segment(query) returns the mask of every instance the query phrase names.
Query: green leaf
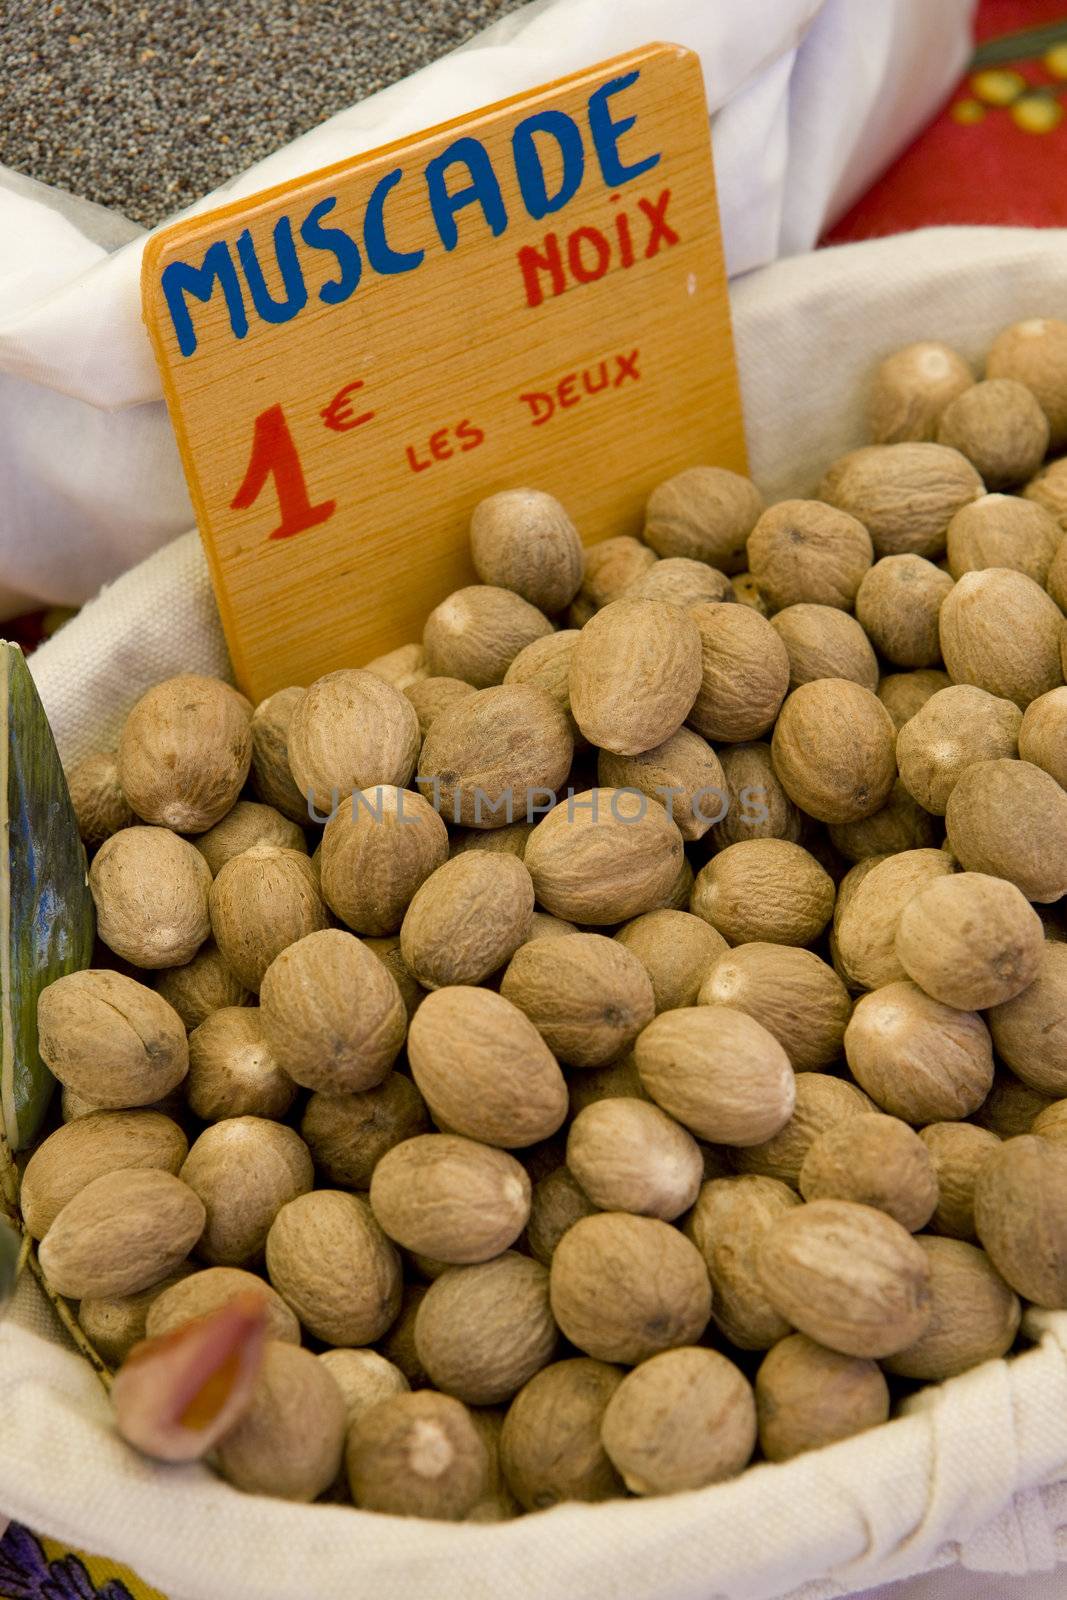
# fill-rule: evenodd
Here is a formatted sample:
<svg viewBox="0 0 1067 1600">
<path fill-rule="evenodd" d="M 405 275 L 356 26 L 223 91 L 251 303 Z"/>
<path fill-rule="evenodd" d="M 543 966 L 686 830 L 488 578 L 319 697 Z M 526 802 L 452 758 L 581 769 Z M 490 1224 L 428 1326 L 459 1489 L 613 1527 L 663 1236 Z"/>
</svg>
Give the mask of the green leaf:
<svg viewBox="0 0 1067 1600">
<path fill-rule="evenodd" d="M 4 1134 L 12 1151 L 24 1148 L 34 1139 L 47 1110 L 55 1083 L 40 1057 L 37 1040 L 36 1006 L 40 991 L 63 974 L 89 966 L 93 950 L 94 912 L 87 882 L 87 864 L 62 766 L 44 710 L 19 647 L 0 641 L 0 824 L 7 848 L 0 851 L 0 1104 Z"/>
<path fill-rule="evenodd" d="M 1057 21 L 1024 29 L 986 41 L 977 48 L 967 69 L 969 74 L 988 67 L 1015 63 L 1039 57 L 1047 50 L 1067 39 L 1067 18 Z"/>
<path fill-rule="evenodd" d="M 0 1221 L 0 1314 L 13 1296 L 17 1280 L 20 1245 L 18 1235 L 6 1222 Z"/>
</svg>

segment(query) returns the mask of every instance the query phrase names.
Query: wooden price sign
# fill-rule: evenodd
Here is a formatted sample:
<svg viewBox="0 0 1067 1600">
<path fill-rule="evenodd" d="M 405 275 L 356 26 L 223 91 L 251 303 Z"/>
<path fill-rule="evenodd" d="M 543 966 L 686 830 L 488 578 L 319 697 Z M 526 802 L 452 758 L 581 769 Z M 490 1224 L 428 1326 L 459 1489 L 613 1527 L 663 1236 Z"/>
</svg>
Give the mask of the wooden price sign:
<svg viewBox="0 0 1067 1600">
<path fill-rule="evenodd" d="M 470 514 L 478 499 L 501 489 L 526 485 L 549 491 L 564 503 L 586 542 L 640 530 L 646 495 L 657 482 L 690 464 L 709 463 L 744 471 L 745 455 L 702 77 L 697 56 L 676 46 L 655 44 L 463 118 L 161 231 L 145 250 L 143 303 L 239 683 L 253 699 L 419 638 L 426 615 L 451 590 L 474 579 L 465 545 Z"/>
</svg>

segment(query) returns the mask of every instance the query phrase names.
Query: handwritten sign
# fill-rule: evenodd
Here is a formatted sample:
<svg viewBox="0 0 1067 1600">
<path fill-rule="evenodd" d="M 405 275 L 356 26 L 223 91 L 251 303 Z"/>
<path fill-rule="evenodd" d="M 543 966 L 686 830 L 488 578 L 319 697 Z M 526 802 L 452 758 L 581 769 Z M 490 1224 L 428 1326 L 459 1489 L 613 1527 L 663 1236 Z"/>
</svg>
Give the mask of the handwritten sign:
<svg viewBox="0 0 1067 1600">
<path fill-rule="evenodd" d="M 745 457 L 700 62 L 684 48 L 658 44 L 219 210 L 178 222 L 149 241 L 142 272 L 143 303 L 239 682 L 254 699 L 419 638 L 426 614 L 451 590 L 474 579 L 465 545 L 470 514 L 480 497 L 525 484 L 552 492 L 564 503 L 587 542 L 640 529 L 646 495 L 657 482 L 688 465 L 711 463 L 744 471 Z"/>
</svg>

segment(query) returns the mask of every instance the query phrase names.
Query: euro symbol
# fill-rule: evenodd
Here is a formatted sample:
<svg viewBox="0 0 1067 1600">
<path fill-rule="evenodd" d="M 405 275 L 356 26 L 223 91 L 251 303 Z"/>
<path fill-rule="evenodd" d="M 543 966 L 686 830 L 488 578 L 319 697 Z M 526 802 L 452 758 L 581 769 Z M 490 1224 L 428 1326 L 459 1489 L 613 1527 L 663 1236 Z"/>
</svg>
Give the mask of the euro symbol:
<svg viewBox="0 0 1067 1600">
<path fill-rule="evenodd" d="M 375 414 L 372 410 L 356 414 L 350 403 L 350 396 L 364 387 L 363 380 L 355 380 L 342 388 L 320 414 L 326 427 L 337 432 L 349 431 L 373 419 Z"/>
</svg>

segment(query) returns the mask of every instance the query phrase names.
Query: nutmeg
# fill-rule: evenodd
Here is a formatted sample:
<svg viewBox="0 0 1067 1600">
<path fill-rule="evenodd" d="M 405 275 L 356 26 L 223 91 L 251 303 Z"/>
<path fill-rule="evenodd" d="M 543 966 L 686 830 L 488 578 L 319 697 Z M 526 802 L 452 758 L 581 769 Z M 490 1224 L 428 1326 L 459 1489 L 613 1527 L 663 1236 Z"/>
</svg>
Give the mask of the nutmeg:
<svg viewBox="0 0 1067 1600">
<path fill-rule="evenodd" d="M 711 858 L 696 877 L 691 900 L 691 911 L 711 924 L 733 946 L 755 941 L 797 945 L 809 944 L 818 937 L 833 913 L 835 889 L 831 878 L 808 851 L 789 841 L 777 839 L 752 839 L 733 844 Z"/>
<path fill-rule="evenodd" d="M 1033 1135 L 1009 1139 L 981 1166 L 975 1186 L 975 1221 L 978 1237 L 998 1271 L 1017 1293 L 1037 1305 L 1059 1310 L 1067 1306 L 1067 1257 L 1062 1220 L 1067 1199 L 1067 1148 Z"/>
<path fill-rule="evenodd" d="M 704 1183 L 685 1225 L 686 1235 L 696 1244 L 705 1262 L 713 1289 L 712 1316 L 719 1331 L 738 1349 L 765 1350 L 789 1332 L 791 1326 L 769 1303 L 755 1267 L 758 1243 L 777 1217 L 801 1204 L 798 1196 L 782 1181 L 754 1174 L 715 1178 Z"/>
<path fill-rule="evenodd" d="M 472 850 L 442 864 L 426 878 L 414 895 L 406 911 L 401 929 L 401 951 L 406 965 L 423 987 L 434 990 L 457 984 L 479 984 L 504 965 L 527 937 L 534 906 L 534 887 L 528 867 L 510 853 Z"/>
<path fill-rule="evenodd" d="M 204 1122 L 216 1122 L 230 1117 L 249 1115 L 282 1120 L 296 1096 L 296 1084 L 278 1064 L 269 1047 L 258 1007 L 220 1008 L 203 1021 L 189 1036 L 189 1073 L 186 1082 L 186 1096 L 192 1113 Z"/>
<path fill-rule="evenodd" d="M 1012 700 L 1024 711 L 1029 702 L 1064 682 L 1058 642 L 1064 618 L 1053 599 L 1027 574 L 998 567 L 964 573 L 942 604 L 939 619 L 941 648 L 947 670 L 955 683 L 970 683 L 994 695 Z"/>
<path fill-rule="evenodd" d="M 576 629 L 582 627 L 598 609 L 621 596 L 657 563 L 657 555 L 648 545 L 629 535 L 620 535 L 598 541 L 586 550 L 584 575 L 578 592 L 567 613 L 568 627 Z"/>
<path fill-rule="evenodd" d="M 389 1397 L 359 1416 L 349 1431 L 345 1458 L 355 1506 L 396 1515 L 426 1517 L 444 1521 L 462 1521 L 482 1499 L 487 1485 L 488 1463 L 486 1448 L 465 1405 L 450 1396 L 427 1390 Z"/>
<path fill-rule="evenodd" d="M 173 1274 L 194 1246 L 204 1226 L 205 1209 L 196 1193 L 173 1173 L 157 1168 L 139 1168 L 107 1172 L 89 1182 L 68 1201 L 49 1226 L 37 1254 L 47 1282 L 58 1293 L 73 1299 L 134 1294 Z"/>
<path fill-rule="evenodd" d="M 424 627 L 423 642 L 431 674 L 456 677 L 481 689 L 502 683 L 508 666 L 526 645 L 552 631 L 552 625 L 542 611 L 507 588 L 485 584 L 463 588 L 452 593 L 431 612 Z"/>
<path fill-rule="evenodd" d="M 985 1252 L 958 1239 L 923 1237 L 916 1241 L 925 1254 L 930 1270 L 932 1316 L 926 1329 L 914 1343 L 888 1357 L 885 1369 L 897 1376 L 926 1381 L 938 1381 L 958 1375 L 983 1362 L 1005 1356 L 1014 1342 L 1022 1314 L 1019 1300 L 993 1266 Z"/>
<path fill-rule="evenodd" d="M 1024 385 L 1037 399 L 1049 422 L 1051 449 L 1060 450 L 1067 441 L 1067 323 L 1053 318 L 1032 318 L 1010 325 L 997 335 L 988 353 L 986 365 L 987 377 L 994 379 L 1011 379 Z"/>
<path fill-rule="evenodd" d="M 509 1488 L 526 1511 L 540 1510 L 565 1501 L 599 1502 L 620 1495 L 623 1485 L 601 1443 L 601 1427 L 606 1407 L 624 1377 L 620 1368 L 581 1356 L 551 1363 L 535 1374 L 518 1392 L 508 1409 L 500 1440 L 502 1466 Z"/>
<path fill-rule="evenodd" d="M 902 667 L 927 668 L 936 666 L 942 660 L 938 622 L 941 605 L 953 587 L 953 577 L 921 556 L 906 553 L 882 558 L 865 575 L 856 596 L 856 618 L 870 641 L 887 661 Z"/>
<path fill-rule="evenodd" d="M 429 1119 L 426 1106 L 411 1080 L 399 1072 L 390 1072 L 379 1085 L 357 1093 L 313 1093 L 308 1100 L 299 1129 L 317 1167 L 331 1186 L 346 1189 L 368 1190 L 374 1170 L 383 1156 L 397 1145 L 429 1130 Z"/>
<path fill-rule="evenodd" d="M 671 557 L 656 562 L 625 591 L 626 598 L 637 600 L 655 600 L 668 602 L 686 609 L 699 603 L 734 601 L 733 581 L 716 568 L 703 561 L 685 557 Z"/>
<path fill-rule="evenodd" d="M 897 956 L 909 977 L 935 999 L 964 1011 L 980 1011 L 1012 999 L 1029 985 L 1037 975 L 1044 947 L 1044 931 L 1039 917 L 1013 883 L 979 873 L 963 872 L 936 880 L 906 904 L 898 921 L 895 945 Z"/>
<path fill-rule="evenodd" d="M 845 1054 L 854 1078 L 883 1111 L 916 1125 L 968 1116 L 979 1108 L 993 1084 L 992 1042 L 986 1025 L 977 1013 L 956 1009 L 931 998 L 912 982 L 891 982 L 859 999 L 845 1033 Z"/>
<path fill-rule="evenodd" d="M 317 873 L 307 855 L 271 846 L 257 846 L 226 862 L 211 885 L 209 899 L 211 930 L 226 964 L 247 989 L 257 991 L 270 964 L 285 948 L 311 933 L 328 927 L 328 915 L 321 897 Z"/>
<path fill-rule="evenodd" d="M 1064 533 L 1053 514 L 1035 500 L 998 493 L 986 495 L 961 509 L 949 523 L 947 549 L 949 573 L 956 580 L 967 572 L 993 568 L 1007 568 L 1023 572 L 1044 588 L 1052 565 Z"/>
<path fill-rule="evenodd" d="M 218 1469 L 225 1480 L 246 1492 L 304 1502 L 314 1501 L 333 1483 L 340 1468 L 345 1438 L 346 1410 L 341 1391 L 325 1365 L 310 1352 L 285 1343 L 269 1341 L 249 1408 L 217 1447 Z"/>
<path fill-rule="evenodd" d="M 165 969 L 158 972 L 154 982 L 155 990 L 177 1013 L 188 1030 L 194 1029 L 214 1012 L 223 1008 L 247 1005 L 253 998 L 228 967 L 214 942 L 209 940 L 200 949 L 192 961 L 180 967 Z"/>
<path fill-rule="evenodd" d="M 343 669 L 318 678 L 295 707 L 288 731 L 288 755 L 293 778 L 318 822 L 328 818 L 346 795 L 380 785 L 406 786 L 414 771 L 421 739 L 415 709 L 401 690 L 367 670 Z"/>
<path fill-rule="evenodd" d="M 693 607 L 689 614 L 699 629 L 701 645 L 701 678 L 698 693 L 688 715 L 689 724 L 709 740 L 733 743 L 756 740 L 772 726 L 789 688 L 789 659 L 784 645 L 767 619 L 749 606 L 706 604 Z"/>
<path fill-rule="evenodd" d="M 580 933 L 526 943 L 515 952 L 501 980 L 500 994 L 526 1015 L 558 1060 L 576 1067 L 600 1066 L 625 1054 L 654 1013 L 655 1001 L 651 979 L 638 958 L 618 942 L 601 935 Z"/>
<path fill-rule="evenodd" d="M 876 812 L 887 800 L 896 776 L 895 729 L 887 710 L 870 690 L 844 678 L 827 678 L 795 688 L 785 701 L 775 727 L 771 746 L 776 772 L 791 800 L 811 816 L 831 824 L 856 820 Z"/>
<path fill-rule="evenodd" d="M 962 772 L 977 761 L 1013 758 L 1016 754 L 1022 715 L 1013 701 L 992 695 L 973 685 L 956 685 L 934 693 L 898 733 L 897 758 L 902 782 L 919 803 L 932 814 L 944 816 L 950 795 Z"/>
<path fill-rule="evenodd" d="M 598 1209 L 565 1165 L 559 1166 L 534 1183 L 530 1216 L 526 1231 L 526 1242 L 535 1259 L 549 1266 L 556 1247 L 566 1230 L 582 1217 L 592 1214 Z"/>
<path fill-rule="evenodd" d="M 662 743 L 647 751 L 629 757 L 602 750 L 598 756 L 598 780 L 602 786 L 636 790 L 663 804 L 686 841 L 701 839 L 725 813 L 728 803 L 722 766 L 716 754 L 704 738 L 688 727 L 681 727 Z"/>
<path fill-rule="evenodd" d="M 701 1487 L 738 1475 L 748 1463 L 757 1442 L 756 1408 L 752 1388 L 740 1370 L 719 1352 L 691 1345 L 657 1354 L 626 1375 L 608 1403 L 601 1428 L 604 1448 L 632 1492 L 642 1495 L 671 1493 Z"/>
<path fill-rule="evenodd" d="M 572 1121 L 567 1140 L 567 1167 L 594 1205 L 603 1210 L 631 1212 L 672 1221 L 694 1205 L 703 1176 L 703 1159 L 696 1140 L 655 1105 L 639 1098 L 615 1097 L 588 1105 Z"/>
<path fill-rule="evenodd" d="M 933 1122 L 919 1130 L 919 1137 L 929 1152 L 935 1173 L 938 1191 L 937 1205 L 929 1224 L 931 1231 L 942 1235 L 972 1241 L 976 1238 L 974 1226 L 974 1189 L 979 1171 L 991 1154 L 999 1148 L 1000 1141 L 996 1134 L 968 1122 Z"/>
<path fill-rule="evenodd" d="M 202 833 L 219 821 L 233 807 L 248 774 L 253 750 L 248 703 L 228 685 L 215 678 L 186 673 L 150 688 L 129 711 L 119 741 L 118 764 L 121 788 L 136 814 L 146 822 L 188 833 Z"/>
<path fill-rule="evenodd" d="M 718 1143 L 740 1146 L 760 1144 L 781 1130 L 791 1117 L 795 1102 L 795 1077 L 787 1055 L 772 1033 L 743 1012 L 724 1006 L 700 1007 L 661 1013 L 640 1033 L 634 1049 L 642 1084 L 658 1105 L 697 1136 Z"/>
<path fill-rule="evenodd" d="M 419 788 L 449 822 L 481 829 L 498 829 L 510 824 L 534 820 L 551 804 L 556 791 L 566 782 L 573 756 L 572 724 L 568 714 L 549 690 L 535 683 L 511 683 L 489 688 L 452 706 L 437 718 L 424 743 L 419 765 Z"/>
<path fill-rule="evenodd" d="M 888 674 L 881 679 L 878 690 L 878 697 L 889 712 L 898 731 L 939 690 L 950 686 L 951 681 L 945 671 L 930 669 L 917 669 L 912 671 Z"/>
<path fill-rule="evenodd" d="M 310 1153 L 295 1131 L 281 1124 L 261 1118 L 247 1116 L 220 1121 L 208 1127 L 194 1143 L 179 1175 L 202 1203 L 207 1215 L 196 1248 L 200 1257 L 212 1265 L 243 1266 L 258 1262 L 272 1222 L 284 1203 L 312 1189 L 314 1176 Z"/>
<path fill-rule="evenodd" d="M 785 1461 L 807 1451 L 853 1436 L 889 1420 L 890 1394 L 883 1374 L 876 1361 L 835 1352 L 798 1333 L 782 1339 L 766 1356 L 756 1375 L 755 1385 L 760 1447 L 769 1461 Z"/>
<path fill-rule="evenodd" d="M 906 345 L 886 357 L 877 367 L 868 401 L 868 431 L 875 444 L 934 440 L 938 422 L 946 406 L 975 383 L 974 375 L 967 361 L 954 349 L 941 341 L 925 340 Z"/>
<path fill-rule="evenodd" d="M 552 495 L 526 487 L 502 491 L 478 502 L 472 515 L 470 529 L 471 558 L 480 581 L 512 591 L 550 616 L 563 610 L 572 600 L 580 584 L 584 568 L 584 554 L 578 533 L 563 506 Z"/>
<path fill-rule="evenodd" d="M 374 1169 L 370 1186 L 370 1204 L 385 1233 L 402 1247 L 454 1265 L 478 1262 L 497 1256 L 518 1238 L 530 1214 L 531 1182 L 520 1163 L 504 1151 L 450 1134 L 427 1134 L 406 1140 L 383 1155 Z"/>
<path fill-rule="evenodd" d="M 840 609 L 807 603 L 790 605 L 772 617 L 771 624 L 786 647 L 790 666 L 790 690 L 822 678 L 848 679 L 874 692 L 879 680 L 879 667 L 871 642 L 855 617 Z"/>
<path fill-rule="evenodd" d="M 155 969 L 178 966 L 192 959 L 211 930 L 207 904 L 212 875 L 201 854 L 189 843 L 166 828 L 134 826 L 112 835 L 99 849 L 90 867 L 89 884 L 95 905 L 99 938 L 116 954 L 140 968 Z"/>
<path fill-rule="evenodd" d="M 727 746 L 718 751 L 726 792 L 724 814 L 711 833 L 712 848 L 719 850 L 750 838 L 781 838 L 796 843 L 800 839 L 803 823 L 800 811 L 786 793 L 774 769 L 770 743 L 754 741 Z"/>
<path fill-rule="evenodd" d="M 559 1335 L 549 1304 L 549 1273 L 542 1264 L 509 1250 L 488 1263 L 451 1267 L 431 1285 L 418 1310 L 414 1336 L 419 1357 L 434 1386 L 473 1405 L 489 1405 L 508 1400 L 539 1370 L 551 1360 Z"/>
<path fill-rule="evenodd" d="M 170 1118 L 150 1110 L 96 1112 L 60 1127 L 38 1145 L 23 1170 L 19 1192 L 19 1205 L 27 1232 L 36 1240 L 42 1239 L 68 1202 L 97 1177 L 114 1171 L 151 1168 L 178 1174 L 189 1147 L 183 1131 Z"/>
<path fill-rule="evenodd" d="M 188 1047 L 181 1019 L 162 997 L 134 980 L 116 972 L 92 969 L 63 975 L 40 992 L 37 1009 L 38 1043 L 42 1059 L 59 1083 L 85 1097 L 95 1108 L 114 1109 L 151 1105 L 175 1089 L 185 1078 L 188 1067 Z"/>
<path fill-rule="evenodd" d="M 1067 945 L 1052 940 L 1044 942 L 1037 952 L 1038 961 L 1033 981 L 1011 998 L 991 1009 L 988 1020 L 998 1055 L 1027 1087 L 1052 1097 L 1067 1095 Z"/>
<path fill-rule="evenodd" d="M 937 1201 L 937 1180 L 931 1156 L 915 1131 L 900 1119 L 871 1112 L 836 1124 L 816 1136 L 805 1157 L 798 1182 L 804 1200 L 835 1199 L 852 1201 L 885 1212 L 913 1234 L 929 1222 Z"/>
<path fill-rule="evenodd" d="M 1024 714 L 1019 733 L 1019 755 L 1023 760 L 1039 767 L 1055 779 L 1061 788 L 1067 789 L 1067 686 L 1052 690 L 1032 701 Z"/>
<path fill-rule="evenodd" d="M 991 491 L 1029 480 L 1044 459 L 1051 433 L 1048 420 L 1033 392 L 1013 378 L 991 377 L 967 388 L 948 404 L 939 419 L 937 442 L 960 451 L 974 466 Z"/>
<path fill-rule="evenodd" d="M 67 772 L 66 776 L 80 836 L 89 849 L 98 846 L 119 830 L 133 825 L 136 819 L 133 810 L 122 789 L 118 768 L 117 751 L 89 755 Z"/>
<path fill-rule="evenodd" d="M 787 945 L 752 940 L 720 955 L 710 968 L 698 995 L 700 1005 L 724 1006 L 747 1013 L 772 1034 L 784 1048 L 795 1071 L 805 1072 L 827 1067 L 841 1055 L 844 1032 L 853 1006 L 841 978 L 814 951 Z"/>
<path fill-rule="evenodd" d="M 265 1303 L 268 1338 L 295 1345 L 300 1344 L 300 1327 L 296 1316 L 269 1284 L 250 1272 L 230 1267 L 212 1267 L 190 1273 L 162 1287 L 148 1308 L 146 1318 L 146 1335 L 153 1339 L 166 1335 L 190 1321 L 211 1314 L 238 1296 L 252 1289 Z"/>
<path fill-rule="evenodd" d="M 702 984 L 716 961 L 728 948 L 725 937 L 702 918 L 686 911 L 662 909 L 646 913 L 622 925 L 614 939 L 639 960 L 651 980 L 655 1013 L 695 1004 Z"/>
<path fill-rule="evenodd" d="M 687 557 L 704 561 L 729 575 L 744 569 L 745 542 L 763 510 L 763 499 L 751 480 L 722 468 L 697 466 L 685 470 L 657 485 L 648 499 L 643 538 L 660 557 Z"/>
<path fill-rule="evenodd" d="M 303 700 L 306 690 L 298 686 L 292 686 L 277 691 L 259 704 L 254 711 L 251 722 L 252 745 L 251 780 L 258 797 L 295 822 L 305 824 L 309 816 L 307 798 L 298 788 L 290 770 L 288 756 L 288 740 L 289 730 L 296 708 Z"/>
<path fill-rule="evenodd" d="M 404 692 L 416 682 L 420 681 L 429 674 L 424 650 L 420 642 L 409 642 L 374 658 L 364 664 L 364 669 Z"/>
<path fill-rule="evenodd" d="M 794 500 L 781 501 L 763 512 L 748 538 L 747 549 L 749 562 L 760 591 L 774 612 L 803 602 L 851 610 L 857 591 L 873 559 L 873 548 L 867 529 L 853 516 L 818 501 Z"/>
<path fill-rule="evenodd" d="M 869 858 L 857 864 L 839 885 L 834 917 L 833 945 L 835 965 L 846 983 L 853 989 L 875 989 L 906 976 L 895 947 L 896 932 L 904 907 L 928 885 L 954 873 L 954 861 L 945 850 L 919 849 L 880 859 Z"/>
<path fill-rule="evenodd" d="M 544 909 L 567 920 L 597 926 L 615 924 L 661 906 L 669 895 L 684 861 L 684 844 L 679 830 L 659 803 L 627 790 L 596 788 L 561 801 L 534 829 L 524 855 L 538 901 Z"/>
<path fill-rule="evenodd" d="M 854 1082 L 819 1072 L 801 1072 L 795 1077 L 795 1107 L 792 1115 L 779 1132 L 760 1144 L 731 1151 L 732 1160 L 738 1171 L 773 1178 L 797 1188 L 805 1156 L 819 1133 L 841 1121 L 877 1109 L 871 1099 Z"/>
<path fill-rule="evenodd" d="M 818 498 L 856 517 L 869 530 L 876 557 L 908 552 L 936 559 L 945 549 L 947 526 L 959 508 L 985 493 L 981 478 L 969 461 L 955 449 L 927 441 L 869 445 L 844 455 L 831 465 L 816 492 Z"/>
<path fill-rule="evenodd" d="M 898 777 L 884 806 L 868 817 L 851 822 L 831 825 L 828 830 L 831 844 L 845 860 L 854 864 L 877 856 L 894 855 L 907 851 L 934 848 L 942 836 L 934 817 L 920 805 Z"/>
<path fill-rule="evenodd" d="M 945 810 L 949 847 L 966 870 L 1004 878 L 1018 887 L 1027 900 L 1051 904 L 1067 893 L 1067 794 L 1050 775 L 1028 761 L 1001 759 L 975 762 L 963 772 L 952 791 Z"/>
<path fill-rule="evenodd" d="M 367 1345 L 379 1339 L 395 1320 L 401 1305 L 401 1265 L 398 1253 L 381 1228 L 365 1198 L 328 1188 L 298 1195 L 281 1206 L 270 1225 L 265 1248 L 267 1271 L 272 1285 L 312 1335 L 335 1347 Z"/>
</svg>

